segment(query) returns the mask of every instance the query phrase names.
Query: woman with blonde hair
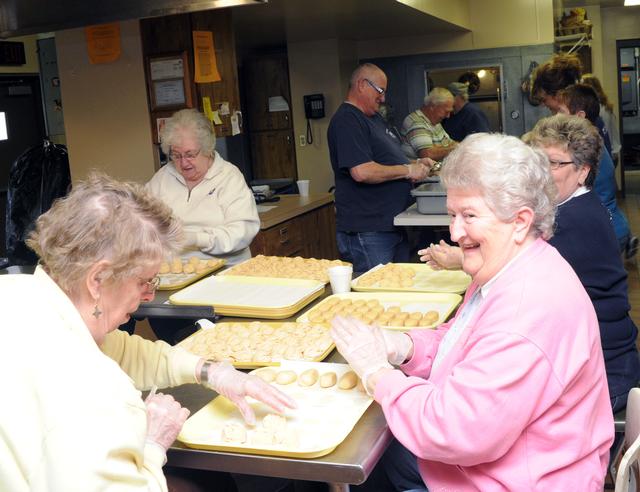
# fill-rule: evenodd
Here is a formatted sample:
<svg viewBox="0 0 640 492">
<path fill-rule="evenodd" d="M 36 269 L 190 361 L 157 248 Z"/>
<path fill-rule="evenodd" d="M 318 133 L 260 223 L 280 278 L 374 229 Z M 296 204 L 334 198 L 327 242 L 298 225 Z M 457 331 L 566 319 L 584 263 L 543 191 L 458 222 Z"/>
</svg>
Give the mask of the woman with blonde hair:
<svg viewBox="0 0 640 492">
<path fill-rule="evenodd" d="M 50 210 L 39 217 L 28 243 L 41 259 L 33 275 L 0 275 L 0 305 L 4 335 L 0 350 L 0 371 L 6 375 L 4 389 L 8 396 L 0 407 L 0 490 L 14 491 L 131 490 L 167 491 L 167 484 L 162 470 L 167 451 L 190 413 L 170 396 L 159 393 L 142 400 L 140 391 L 192 383 L 206 384 L 234 402 L 250 425 L 256 418 L 245 397 L 251 396 L 280 411 L 295 404 L 287 397 L 256 377 L 239 372 L 227 363 L 214 363 L 163 342 L 152 342 L 115 329 L 130 318 L 141 302 L 153 299 L 161 261 L 168 252 L 178 250 L 183 237 L 181 227 L 169 208 L 138 185 L 121 182 L 97 174 L 76 185 L 66 198 L 56 201 Z"/>
</svg>

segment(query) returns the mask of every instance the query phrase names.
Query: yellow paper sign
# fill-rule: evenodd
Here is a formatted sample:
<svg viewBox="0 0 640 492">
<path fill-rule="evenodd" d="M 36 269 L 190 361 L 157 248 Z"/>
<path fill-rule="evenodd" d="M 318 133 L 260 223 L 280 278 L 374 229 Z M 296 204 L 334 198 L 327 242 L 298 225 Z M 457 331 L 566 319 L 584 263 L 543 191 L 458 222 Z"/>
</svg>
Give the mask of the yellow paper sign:
<svg viewBox="0 0 640 492">
<path fill-rule="evenodd" d="M 89 60 L 91 64 L 109 63 L 115 61 L 119 58 L 121 53 L 120 30 L 119 22 L 100 25 L 90 26 L 85 28 L 85 33 Z"/>
<path fill-rule="evenodd" d="M 207 83 L 220 81 L 221 77 L 218 71 L 213 39 L 213 35 L 211 31 L 193 31 L 194 58 L 195 64 L 195 76 L 194 78 L 196 83 Z"/>
</svg>

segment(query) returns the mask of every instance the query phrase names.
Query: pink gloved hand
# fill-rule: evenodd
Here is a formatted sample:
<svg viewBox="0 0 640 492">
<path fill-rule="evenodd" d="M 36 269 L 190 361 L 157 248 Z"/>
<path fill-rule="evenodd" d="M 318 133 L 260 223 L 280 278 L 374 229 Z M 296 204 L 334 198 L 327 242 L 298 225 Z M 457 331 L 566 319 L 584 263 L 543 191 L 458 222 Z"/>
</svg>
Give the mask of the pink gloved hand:
<svg viewBox="0 0 640 492">
<path fill-rule="evenodd" d="M 145 401 L 147 417 L 147 435 L 146 440 L 161 446 L 165 451 L 172 445 L 189 415 L 189 410 L 183 407 L 170 395 L 159 393 L 152 395 L 148 396 Z"/>
<path fill-rule="evenodd" d="M 424 180 L 428 176 L 429 172 L 429 167 L 428 167 L 421 163 L 419 158 L 415 163 L 407 164 L 408 174 L 407 179 L 413 182 Z"/>
<path fill-rule="evenodd" d="M 442 239 L 437 245 L 432 244 L 427 248 L 418 251 L 421 261 L 425 262 L 435 270 L 446 269 L 451 270 L 462 269 L 463 256 L 461 248 L 447 244 Z"/>
<path fill-rule="evenodd" d="M 229 362 L 221 362 L 210 366 L 208 374 L 207 385 L 234 403 L 238 408 L 246 423 L 250 425 L 255 425 L 256 420 L 254 411 L 246 400 L 247 395 L 271 407 L 279 413 L 283 413 L 286 408 L 296 408 L 296 402 L 291 398 L 256 376 L 237 371 Z"/>
<path fill-rule="evenodd" d="M 400 365 L 413 356 L 413 341 L 407 334 L 400 332 L 395 332 L 382 329 L 381 332 L 385 343 L 388 362 L 396 366 Z"/>
<path fill-rule="evenodd" d="M 370 326 L 356 319 L 337 316 L 332 321 L 331 334 L 339 351 L 361 379 L 367 392 L 371 395 L 372 389 L 367 386 L 368 377 L 382 369 L 393 369 L 388 361 L 385 341 L 380 329 L 377 325 Z"/>
</svg>

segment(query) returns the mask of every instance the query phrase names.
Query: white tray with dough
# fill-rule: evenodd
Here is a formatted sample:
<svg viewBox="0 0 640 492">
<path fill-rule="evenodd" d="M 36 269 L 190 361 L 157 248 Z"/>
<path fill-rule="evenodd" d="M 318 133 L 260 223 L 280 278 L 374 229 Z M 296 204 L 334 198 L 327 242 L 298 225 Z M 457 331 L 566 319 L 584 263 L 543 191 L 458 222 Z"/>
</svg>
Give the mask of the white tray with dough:
<svg viewBox="0 0 640 492">
<path fill-rule="evenodd" d="M 301 386 L 298 381 L 304 372 L 314 368 L 320 376 L 331 372 L 335 373 L 337 382 L 346 373 L 351 371 L 348 364 L 282 361 L 279 368 L 265 367 L 253 372 L 270 371 L 290 375 L 287 371 L 295 373 L 296 381 L 286 384 L 270 383 L 295 399 L 298 407 L 285 412 L 284 420 L 273 416 L 273 411 L 263 404 L 251 399 L 251 405 L 256 413 L 257 425 L 253 428 L 246 426 L 237 408 L 224 397 L 219 396 L 192 416 L 185 422 L 178 439 L 188 447 L 202 449 L 299 458 L 315 458 L 330 453 L 346 438 L 372 401 L 359 384 L 349 389 L 340 389 L 337 383 L 329 387 L 321 387 L 319 380 L 310 386 Z"/>
<path fill-rule="evenodd" d="M 352 281 L 352 289 L 361 292 L 379 292 L 383 291 L 400 292 L 423 292 L 464 294 L 471 281 L 471 277 L 462 270 L 435 270 L 426 264 L 402 263 L 391 263 L 384 265 L 378 265 Z"/>
<path fill-rule="evenodd" d="M 445 293 L 411 293 L 389 292 L 351 292 L 342 294 L 337 294 L 327 297 L 297 318 L 297 322 L 328 323 L 337 315 L 357 318 L 368 324 L 377 324 L 385 329 L 405 331 L 416 328 L 432 328 L 446 321 L 455 308 L 460 304 L 462 298 L 459 294 Z"/>
<path fill-rule="evenodd" d="M 278 319 L 290 317 L 316 298 L 324 293 L 325 286 L 324 282 L 313 280 L 289 279 L 254 277 L 213 276 L 208 277 L 177 292 L 170 296 L 169 300 L 171 304 L 182 305 L 209 305 L 214 307 L 216 314 L 232 316 Z"/>
</svg>

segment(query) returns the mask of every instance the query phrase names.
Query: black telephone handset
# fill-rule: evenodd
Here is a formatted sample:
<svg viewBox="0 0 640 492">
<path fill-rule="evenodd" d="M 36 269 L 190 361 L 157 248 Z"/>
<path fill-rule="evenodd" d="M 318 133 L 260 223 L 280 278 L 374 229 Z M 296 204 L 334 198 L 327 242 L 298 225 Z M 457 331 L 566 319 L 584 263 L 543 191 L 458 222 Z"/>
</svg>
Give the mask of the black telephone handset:
<svg viewBox="0 0 640 492">
<path fill-rule="evenodd" d="M 308 145 L 313 143 L 313 138 L 310 121 L 312 119 L 319 119 L 325 117 L 325 107 L 323 94 L 312 94 L 303 96 L 304 100 L 305 115 L 307 119 L 307 133 L 306 137 Z"/>
</svg>

